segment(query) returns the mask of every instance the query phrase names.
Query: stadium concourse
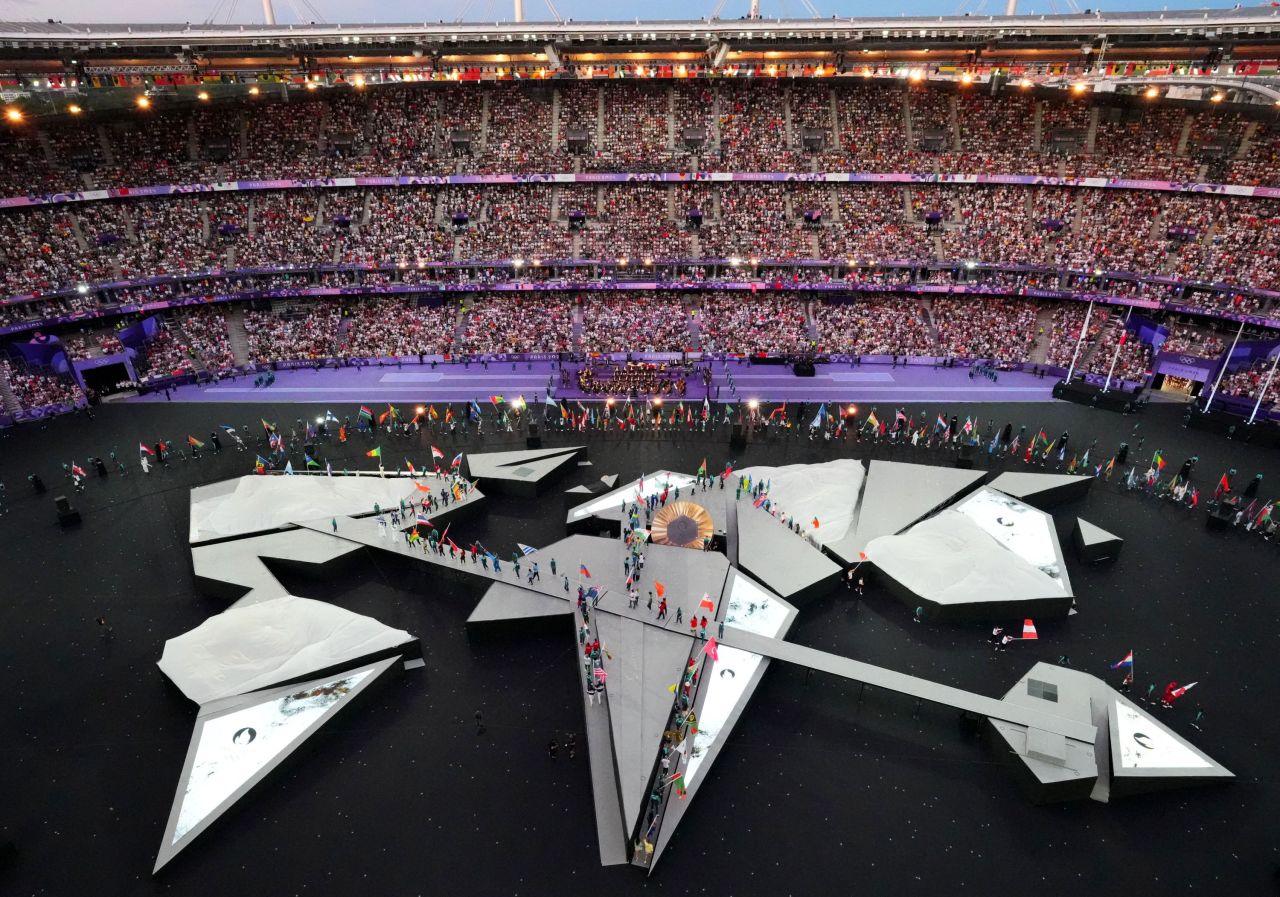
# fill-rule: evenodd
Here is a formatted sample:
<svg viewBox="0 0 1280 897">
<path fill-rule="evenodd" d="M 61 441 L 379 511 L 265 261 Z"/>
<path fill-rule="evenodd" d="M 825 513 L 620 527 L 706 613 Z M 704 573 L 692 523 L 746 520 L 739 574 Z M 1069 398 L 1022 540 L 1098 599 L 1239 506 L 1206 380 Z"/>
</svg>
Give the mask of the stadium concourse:
<svg viewBox="0 0 1280 897">
<path fill-rule="evenodd" d="M 897 30 L 860 66 L 849 33 L 833 55 L 807 22 L 780 44 L 765 22 L 696 23 L 711 45 L 654 30 L 644 59 L 526 32 L 499 68 L 486 29 L 407 26 L 358 58 L 362 25 L 335 39 L 301 23 L 285 37 L 186 26 L 176 56 L 153 27 L 121 40 L 150 66 L 120 68 L 98 26 L 0 23 L 4 53 L 52 56 L 16 83 L 0 132 L 0 556 L 10 587 L 0 608 L 0 651 L 10 682 L 0 724 L 9 771 L 0 826 L 0 890 L 7 894 L 298 893 L 742 894 L 1143 893 L 1268 894 L 1278 882 L 1275 651 L 1280 437 L 1280 122 L 1270 98 L 1280 65 L 1203 46 L 1191 27 L 1140 16 L 1135 46 L 1100 12 L 1079 21 L 1112 42 L 1009 56 L 1003 29 L 926 69 L 900 62 Z M 1043 614 L 986 594 L 935 602 L 911 576 L 953 595 L 1050 583 Z M 1271 24 L 1223 10 L 1220 33 L 1242 26 L 1269 53 Z M 952 539 L 971 499 L 991 529 Z M 952 32 L 929 23 L 902 59 Z M 984 16 L 948 20 L 959 35 Z"/>
</svg>

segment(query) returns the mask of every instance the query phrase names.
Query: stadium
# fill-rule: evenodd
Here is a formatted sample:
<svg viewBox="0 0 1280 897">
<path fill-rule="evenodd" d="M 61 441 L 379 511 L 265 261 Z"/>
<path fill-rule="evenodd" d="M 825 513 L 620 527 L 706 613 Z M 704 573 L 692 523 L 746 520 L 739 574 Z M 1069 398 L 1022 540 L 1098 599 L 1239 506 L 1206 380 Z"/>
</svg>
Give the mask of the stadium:
<svg viewBox="0 0 1280 897">
<path fill-rule="evenodd" d="M 2 628 L 11 699 L 0 713 L 11 783 L 0 821 L 0 882 L 7 893 L 203 894 L 226 888 L 322 893 L 560 893 L 572 888 L 730 894 L 933 893 L 961 890 L 1274 892 L 1277 885 L 1274 677 L 1274 485 L 1280 482 L 1280 10 L 1273 6 L 1126 12 L 1087 10 L 932 15 L 771 17 L 759 7 L 692 20 L 574 21 L 557 11 L 454 10 L 455 21 L 328 24 L 307 0 L 281 23 L 270 0 L 244 25 L 226 0 L 202 23 L 0 21 L 0 542 L 9 583 Z"/>
</svg>

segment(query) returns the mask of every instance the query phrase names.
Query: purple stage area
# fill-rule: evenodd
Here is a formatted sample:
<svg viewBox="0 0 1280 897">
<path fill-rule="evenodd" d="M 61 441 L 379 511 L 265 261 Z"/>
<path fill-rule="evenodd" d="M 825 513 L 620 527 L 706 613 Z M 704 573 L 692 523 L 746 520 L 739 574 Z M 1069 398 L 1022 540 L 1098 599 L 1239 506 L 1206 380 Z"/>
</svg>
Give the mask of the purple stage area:
<svg viewBox="0 0 1280 897">
<path fill-rule="evenodd" d="M 184 386 L 171 392 L 173 401 L 252 402 L 434 401 L 461 402 L 500 394 L 510 400 L 521 394 L 530 404 L 544 400 L 548 383 L 554 383 L 557 399 L 603 401 L 602 395 L 585 396 L 576 386 L 562 387 L 556 362 L 493 362 L 486 368 L 478 364 L 405 365 L 401 367 L 347 367 L 336 369 L 299 369 L 278 371 L 273 386 L 255 388 L 253 374 L 206 384 Z M 714 402 L 746 401 L 905 402 L 1012 402 L 1049 400 L 1056 377 L 1001 371 L 996 382 L 979 375 L 970 378 L 968 368 L 935 368 L 931 366 L 849 365 L 818 365 L 816 377 L 796 377 L 789 366 L 715 362 L 710 398 Z M 708 394 L 697 374 L 690 381 L 685 400 L 700 401 Z M 130 401 L 167 401 L 163 392 L 136 397 Z"/>
</svg>

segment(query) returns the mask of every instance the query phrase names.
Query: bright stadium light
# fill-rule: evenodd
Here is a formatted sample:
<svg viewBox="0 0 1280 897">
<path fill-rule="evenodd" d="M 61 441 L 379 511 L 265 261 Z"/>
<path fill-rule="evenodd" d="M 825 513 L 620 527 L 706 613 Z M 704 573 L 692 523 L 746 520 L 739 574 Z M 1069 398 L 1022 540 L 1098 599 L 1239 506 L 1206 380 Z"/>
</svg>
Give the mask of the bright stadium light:
<svg viewBox="0 0 1280 897">
<path fill-rule="evenodd" d="M 257 86 L 253 86 L 249 88 L 248 92 L 250 96 L 257 96 L 260 94 L 260 90 Z"/>
<path fill-rule="evenodd" d="M 151 100 L 145 95 L 136 98 L 136 104 L 139 109 L 145 110 L 151 108 Z"/>
<path fill-rule="evenodd" d="M 89 285 L 82 283 L 77 285 L 76 289 L 79 294 L 87 294 L 89 291 Z"/>
<path fill-rule="evenodd" d="M 857 415 L 857 406 L 854 404 L 850 404 L 847 408 L 847 415 L 852 417 Z"/>
<path fill-rule="evenodd" d="M 203 102 L 206 102 L 210 100 L 210 94 L 206 91 L 200 91 L 197 95 L 197 99 Z"/>
<path fill-rule="evenodd" d="M 971 74 L 966 72 L 961 75 L 960 81 L 962 85 L 969 85 L 973 83 L 973 78 Z"/>
<path fill-rule="evenodd" d="M 1084 93 L 1088 88 L 1088 84 L 1084 82 L 1077 82 L 1072 85 L 1073 92 L 1080 94 Z"/>
<path fill-rule="evenodd" d="M 15 123 L 21 122 L 23 119 L 23 113 L 17 108 L 10 107 L 5 110 L 5 116 L 8 121 Z"/>
<path fill-rule="evenodd" d="M 1146 99 L 1156 99 L 1159 95 L 1159 91 L 1157 87 L 1151 86 L 1146 89 L 1145 94 Z"/>
<path fill-rule="evenodd" d="M 81 107 L 77 104 L 70 104 L 67 108 L 67 112 L 73 115 L 78 115 L 83 111 Z"/>
<path fill-rule="evenodd" d="M 1210 97 L 1210 101 L 1215 103 L 1219 103 L 1225 100 L 1225 94 L 1219 92 L 1214 94 Z"/>
</svg>

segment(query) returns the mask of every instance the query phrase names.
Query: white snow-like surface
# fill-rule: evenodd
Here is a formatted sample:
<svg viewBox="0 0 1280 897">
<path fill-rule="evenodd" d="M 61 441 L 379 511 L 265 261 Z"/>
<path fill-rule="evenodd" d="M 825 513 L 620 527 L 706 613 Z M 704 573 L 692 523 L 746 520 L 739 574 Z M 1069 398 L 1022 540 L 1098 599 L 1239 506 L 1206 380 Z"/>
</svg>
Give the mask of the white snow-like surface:
<svg viewBox="0 0 1280 897">
<path fill-rule="evenodd" d="M 320 601 L 292 596 L 230 608 L 182 635 L 166 641 L 158 666 L 189 698 L 201 704 L 286 682 L 414 640 L 407 631 L 393 629 L 374 619 Z"/>
<path fill-rule="evenodd" d="M 266 531 L 297 521 L 373 512 L 375 502 L 385 509 L 398 506 L 400 500 L 414 497 L 416 493 L 411 481 L 401 477 L 248 475 L 239 478 L 231 490 L 226 482 L 192 490 L 190 506 L 190 540 L 194 542 Z"/>
<path fill-rule="evenodd" d="M 952 508 L 919 523 L 904 533 L 873 539 L 866 547 L 867 558 L 881 571 L 917 595 L 941 605 L 952 605 L 1050 598 L 1062 599 L 1063 585 L 1005 547 L 971 518 Z"/>
<path fill-rule="evenodd" d="M 821 545 L 838 541 L 845 537 L 853 523 L 857 501 L 865 473 L 861 462 L 854 459 L 837 459 L 817 464 L 800 464 L 777 467 L 748 467 L 734 472 L 734 476 L 749 475 L 753 485 L 761 480 L 769 484 L 768 495 L 779 511 L 779 517 L 792 516 L 802 524 L 803 531 Z M 820 526 L 815 530 L 811 524 L 816 517 Z"/>
</svg>

